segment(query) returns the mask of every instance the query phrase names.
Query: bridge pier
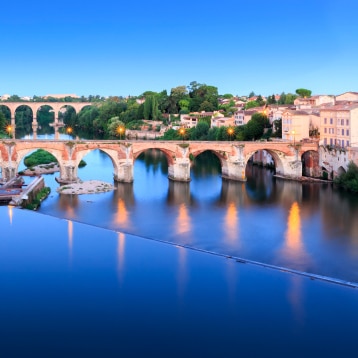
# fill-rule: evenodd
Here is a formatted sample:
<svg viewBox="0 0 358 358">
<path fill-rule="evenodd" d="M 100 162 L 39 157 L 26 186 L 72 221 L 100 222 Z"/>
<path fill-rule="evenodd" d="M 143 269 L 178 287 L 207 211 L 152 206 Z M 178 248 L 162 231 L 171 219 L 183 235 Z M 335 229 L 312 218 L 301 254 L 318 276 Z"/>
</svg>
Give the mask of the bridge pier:
<svg viewBox="0 0 358 358">
<path fill-rule="evenodd" d="M 114 180 L 117 182 L 130 183 L 132 183 L 134 178 L 133 169 L 134 165 L 133 160 L 131 161 L 127 159 L 126 160 L 119 162 L 117 166 L 115 166 Z"/>
<path fill-rule="evenodd" d="M 60 166 L 60 177 L 56 177 L 56 181 L 61 184 L 66 184 L 75 183 L 79 181 L 79 179 L 77 175 L 77 168 L 73 161 L 66 161 L 61 163 L 63 164 L 61 165 Z"/>
<path fill-rule="evenodd" d="M 276 175 L 278 175 L 288 179 L 295 179 L 297 180 L 302 178 L 302 162 L 296 156 L 292 156 L 294 157 L 288 158 L 286 157 L 287 160 L 282 163 L 282 167 L 276 167 Z"/>
<path fill-rule="evenodd" d="M 222 177 L 226 179 L 238 181 L 243 181 L 243 182 L 247 180 L 246 175 L 246 166 L 245 164 L 242 160 L 234 162 L 226 161 L 222 167 Z"/>
<path fill-rule="evenodd" d="M 15 113 L 14 116 L 11 116 L 11 124 L 12 138 L 15 139 L 16 124 L 15 121 Z"/>
<path fill-rule="evenodd" d="M 177 181 L 188 182 L 191 180 L 190 177 L 190 160 L 187 158 L 176 158 L 173 164 L 169 164 L 168 171 L 168 177 L 170 180 Z"/>
</svg>

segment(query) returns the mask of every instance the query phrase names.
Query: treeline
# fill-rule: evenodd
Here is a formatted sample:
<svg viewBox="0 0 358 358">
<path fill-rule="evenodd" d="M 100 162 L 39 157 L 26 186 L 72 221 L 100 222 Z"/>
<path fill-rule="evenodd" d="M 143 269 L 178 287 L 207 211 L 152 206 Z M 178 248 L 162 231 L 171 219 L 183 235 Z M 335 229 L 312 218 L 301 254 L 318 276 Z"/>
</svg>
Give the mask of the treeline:
<svg viewBox="0 0 358 358">
<path fill-rule="evenodd" d="M 214 141 L 226 141 L 237 140 L 242 141 L 264 139 L 268 139 L 272 137 L 281 136 L 280 130 L 280 126 L 274 127 L 274 132 L 267 116 L 262 113 L 255 113 L 247 124 L 240 126 L 232 126 L 228 127 L 224 126 L 218 127 L 210 127 L 210 117 L 205 118 L 201 118 L 196 126 L 192 128 L 175 130 L 176 129 L 170 129 L 166 131 L 162 139 L 167 140 L 191 140 Z"/>
</svg>

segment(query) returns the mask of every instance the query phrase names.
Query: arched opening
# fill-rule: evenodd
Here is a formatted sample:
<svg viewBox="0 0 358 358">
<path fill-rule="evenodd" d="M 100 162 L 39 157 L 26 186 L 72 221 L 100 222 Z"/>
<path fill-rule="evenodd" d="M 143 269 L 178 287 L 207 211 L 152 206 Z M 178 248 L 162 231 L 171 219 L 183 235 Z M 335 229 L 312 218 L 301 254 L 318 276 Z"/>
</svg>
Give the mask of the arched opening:
<svg viewBox="0 0 358 358">
<path fill-rule="evenodd" d="M 134 161 L 134 176 L 133 189 L 135 194 L 146 197 L 159 198 L 167 195 L 169 182 L 168 177 L 169 159 L 169 155 L 161 150 L 157 149 L 147 149 L 139 154 Z"/>
<path fill-rule="evenodd" d="M 321 172 L 319 164 L 319 153 L 316 151 L 308 151 L 303 153 L 301 158 L 302 160 L 302 175 L 304 176 L 318 178 L 321 176 Z"/>
<path fill-rule="evenodd" d="M 322 179 L 327 180 L 331 179 L 331 171 L 325 167 L 323 166 L 322 165 L 321 170 L 322 176 L 321 174 Z"/>
<path fill-rule="evenodd" d="M 222 163 L 221 159 L 216 151 L 206 150 L 198 154 L 192 159 L 190 173 L 191 182 L 190 185 L 191 192 L 194 193 L 196 198 L 208 199 L 212 199 L 217 198 L 220 194 L 222 183 Z"/>
<path fill-rule="evenodd" d="M 22 106 L 17 107 L 15 111 L 15 123 L 16 127 L 15 134 L 16 138 L 21 138 L 28 137 L 32 136 L 33 130 L 32 123 L 33 125 L 33 111 L 29 106 L 25 105 L 20 105 Z"/>
<path fill-rule="evenodd" d="M 60 133 L 67 135 L 70 139 L 74 137 L 78 136 L 78 120 L 76 111 L 74 107 L 70 105 L 63 105 L 59 111 L 58 116 L 59 123 L 58 124 L 60 128 Z"/>
<path fill-rule="evenodd" d="M 283 166 L 278 153 L 270 150 L 259 150 L 251 154 L 247 162 L 245 171 L 246 177 L 246 190 L 248 197 L 255 201 L 265 201 L 271 196 L 274 191 L 275 181 L 275 174 L 280 175 L 283 171 Z"/>
<path fill-rule="evenodd" d="M 340 166 L 337 171 L 337 176 L 339 176 L 346 173 L 346 170 L 341 166 Z"/>
<path fill-rule="evenodd" d="M 273 157 L 269 151 L 265 150 L 258 150 L 251 156 L 248 162 L 252 163 L 252 165 L 254 165 L 270 169 L 275 169 L 275 162 Z"/>
<path fill-rule="evenodd" d="M 94 180 L 104 181 L 109 183 L 113 183 L 113 177 L 115 170 L 116 163 L 111 156 L 111 154 L 106 152 L 106 150 L 96 149 L 88 151 L 81 153 L 78 154 L 77 163 L 77 173 L 75 170 L 75 173 L 79 179 L 83 181 Z"/>
<path fill-rule="evenodd" d="M 3 105 L 0 104 L 0 138 L 7 138 L 11 137 L 11 117 L 10 110 L 7 106 Z"/>
<path fill-rule="evenodd" d="M 98 107 L 89 105 L 86 105 L 78 112 L 77 117 L 77 127 L 75 124 L 76 133 L 80 138 L 93 139 L 98 138 L 99 133 L 95 133 L 94 128 L 93 121 L 98 117 L 99 113 Z"/>
<path fill-rule="evenodd" d="M 54 122 L 55 114 L 53 108 L 49 105 L 43 105 L 38 109 L 36 114 L 37 122 L 37 139 L 49 139 L 53 137 L 54 131 L 53 122 Z"/>
<path fill-rule="evenodd" d="M 37 149 L 32 149 L 27 151 L 20 156 L 21 158 L 17 167 L 17 173 L 24 177 L 25 184 L 29 184 L 32 180 L 34 176 L 38 176 L 39 175 L 44 176 L 45 182 L 47 186 L 51 187 L 51 190 L 55 189 L 56 184 L 55 177 L 59 176 L 60 171 L 62 170 L 59 160 L 60 160 L 60 155 L 54 151 L 39 148 Z"/>
</svg>

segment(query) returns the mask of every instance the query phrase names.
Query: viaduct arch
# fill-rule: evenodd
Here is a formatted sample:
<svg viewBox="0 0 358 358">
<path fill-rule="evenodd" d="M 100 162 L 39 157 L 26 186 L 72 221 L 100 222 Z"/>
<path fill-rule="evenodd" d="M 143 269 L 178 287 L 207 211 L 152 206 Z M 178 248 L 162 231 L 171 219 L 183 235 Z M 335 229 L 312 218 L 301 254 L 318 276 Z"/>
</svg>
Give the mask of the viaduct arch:
<svg viewBox="0 0 358 358">
<path fill-rule="evenodd" d="M 168 176 L 170 180 L 189 182 L 191 161 L 202 152 L 210 150 L 220 159 L 223 177 L 231 180 L 246 181 L 245 169 L 249 159 L 257 150 L 266 150 L 274 157 L 277 174 L 285 178 L 298 179 L 302 178 L 302 164 L 301 160 L 302 154 L 308 151 L 318 151 L 318 143 L 302 143 L 294 145 L 287 142 L 200 142 L 192 141 L 188 142 L 170 141 L 132 141 L 122 140 L 83 141 L 43 140 L 39 141 L 33 140 L 5 140 L 0 143 L 0 166 L 3 180 L 9 180 L 15 176 L 21 160 L 30 152 L 37 149 L 45 149 L 55 156 L 59 163 L 60 173 L 57 179 L 61 183 L 71 183 L 79 180 L 77 172 L 79 162 L 88 153 L 96 149 L 100 149 L 110 157 L 113 164 L 113 176 L 115 181 L 124 182 L 132 182 L 134 178 L 133 173 L 134 161 L 143 152 L 149 149 L 159 149 L 165 154 L 168 164 Z"/>
<path fill-rule="evenodd" d="M 31 108 L 33 116 L 32 125 L 33 131 L 36 132 L 38 126 L 37 117 L 37 113 L 40 108 L 44 106 L 51 107 L 54 113 L 54 121 L 53 126 L 56 128 L 63 126 L 63 124 L 59 120 L 59 114 L 61 109 L 67 106 L 69 106 L 73 108 L 77 114 L 81 111 L 84 107 L 93 105 L 93 102 L 0 102 L 0 106 L 4 106 L 8 108 L 10 112 L 12 137 L 15 139 L 15 131 L 16 127 L 15 118 L 16 111 L 19 107 L 24 106 Z"/>
</svg>

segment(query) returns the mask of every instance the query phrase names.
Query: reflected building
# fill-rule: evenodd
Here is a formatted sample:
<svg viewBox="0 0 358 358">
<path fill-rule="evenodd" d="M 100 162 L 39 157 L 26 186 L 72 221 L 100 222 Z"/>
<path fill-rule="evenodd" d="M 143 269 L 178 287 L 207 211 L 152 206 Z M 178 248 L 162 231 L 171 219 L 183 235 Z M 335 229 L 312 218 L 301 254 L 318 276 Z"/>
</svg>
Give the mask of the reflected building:
<svg viewBox="0 0 358 358">
<path fill-rule="evenodd" d="M 73 242 L 73 222 L 70 220 L 68 220 L 68 242 L 69 258 L 70 264 L 72 264 L 72 260 Z"/>
<path fill-rule="evenodd" d="M 73 220 L 76 219 L 77 215 L 76 214 L 76 210 L 79 206 L 80 201 L 78 195 L 76 194 L 59 194 L 59 199 L 57 205 L 59 207 L 59 211 L 64 212 L 66 217 Z"/>
<path fill-rule="evenodd" d="M 130 227 L 130 218 L 129 211 L 128 207 L 132 207 L 135 205 L 135 201 L 133 191 L 133 187 L 132 183 L 115 183 L 116 190 L 113 191 L 112 203 L 113 217 L 112 223 L 116 226 L 120 226 L 121 228 L 126 227 L 126 228 Z"/>
<path fill-rule="evenodd" d="M 301 225 L 300 208 L 297 201 L 294 201 L 290 209 L 287 221 L 287 229 L 285 233 L 284 241 L 284 245 L 280 251 L 278 256 L 279 266 L 285 266 L 293 268 L 302 271 L 307 271 L 311 264 L 309 256 L 304 247 L 302 238 Z"/>
<path fill-rule="evenodd" d="M 181 182 L 177 181 L 169 180 L 168 192 L 167 197 L 167 203 L 174 206 L 182 204 L 188 205 L 188 206 L 192 204 L 192 199 L 190 189 L 190 183 L 188 182 Z"/>
<path fill-rule="evenodd" d="M 120 282 L 124 281 L 123 280 L 124 273 L 125 259 L 125 234 L 120 232 L 118 232 L 117 243 L 117 261 L 118 277 Z"/>
<path fill-rule="evenodd" d="M 239 226 L 238 209 L 236 204 L 233 201 L 228 204 L 224 222 L 225 228 L 226 237 L 226 241 L 233 244 L 237 244 L 237 241 L 239 241 Z"/>
<path fill-rule="evenodd" d="M 10 225 L 12 225 L 13 219 L 13 207 L 10 205 L 8 205 L 8 213 Z"/>
</svg>

